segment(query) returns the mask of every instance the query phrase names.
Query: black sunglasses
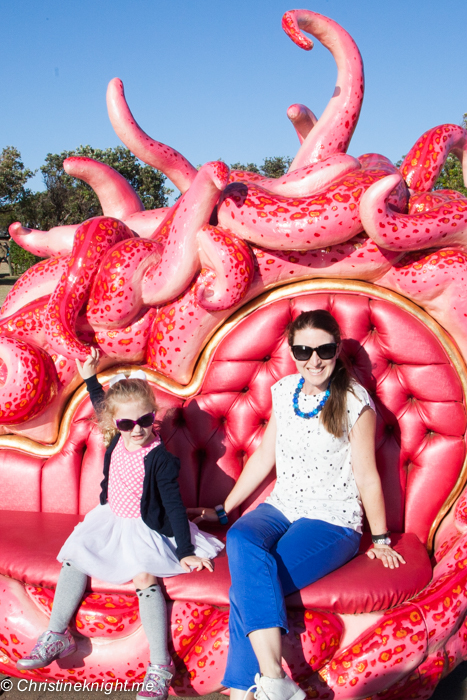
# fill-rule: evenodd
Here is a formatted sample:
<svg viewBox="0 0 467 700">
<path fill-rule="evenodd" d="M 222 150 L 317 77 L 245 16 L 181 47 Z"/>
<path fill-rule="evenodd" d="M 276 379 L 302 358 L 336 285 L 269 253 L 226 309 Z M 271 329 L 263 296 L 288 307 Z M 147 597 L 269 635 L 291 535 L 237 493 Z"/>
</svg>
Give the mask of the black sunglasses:
<svg viewBox="0 0 467 700">
<path fill-rule="evenodd" d="M 320 359 L 325 360 L 329 360 L 334 358 L 336 354 L 338 345 L 337 343 L 326 343 L 314 348 L 304 345 L 293 345 L 291 349 L 295 359 L 299 361 L 306 361 L 310 359 L 315 351 Z"/>
<path fill-rule="evenodd" d="M 132 431 L 137 424 L 142 428 L 147 428 L 153 425 L 155 421 L 155 413 L 151 412 L 144 415 L 137 419 L 136 421 L 131 419 L 120 419 L 116 420 L 116 426 L 119 431 L 126 432 Z"/>
</svg>

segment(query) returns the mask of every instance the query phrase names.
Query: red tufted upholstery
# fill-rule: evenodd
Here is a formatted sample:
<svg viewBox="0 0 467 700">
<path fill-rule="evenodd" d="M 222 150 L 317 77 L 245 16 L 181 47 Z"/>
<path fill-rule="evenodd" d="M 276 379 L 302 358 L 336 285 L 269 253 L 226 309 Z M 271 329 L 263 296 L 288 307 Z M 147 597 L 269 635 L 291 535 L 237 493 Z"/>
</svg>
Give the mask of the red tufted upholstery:
<svg viewBox="0 0 467 700">
<path fill-rule="evenodd" d="M 357 379 L 369 390 L 378 408 L 377 459 L 383 482 L 390 530 L 414 533 L 400 543 L 410 551 L 414 570 L 401 569 L 401 582 L 369 578 L 366 557 L 358 557 L 343 569 L 329 577 L 290 599 L 291 606 L 323 607 L 342 612 L 366 611 L 384 608 L 410 597 L 428 582 L 431 570 L 427 556 L 416 537 L 425 543 L 431 524 L 454 485 L 464 462 L 466 421 L 461 384 L 442 345 L 431 331 L 413 316 L 392 303 L 350 293 L 329 294 L 315 293 L 270 303 L 244 319 L 222 340 L 212 359 L 199 394 L 185 402 L 157 388 L 156 393 L 163 412 L 170 408 L 163 423 L 162 433 L 168 449 L 182 459 L 180 482 L 185 505 L 214 505 L 224 499 L 243 468 L 244 461 L 258 445 L 271 411 L 270 385 L 294 370 L 283 335 L 287 323 L 304 309 L 327 308 L 335 315 L 344 332 L 344 351 L 352 365 Z M 0 553 L 0 572 L 24 581 L 53 585 L 58 571 L 52 548 L 58 548 L 75 522 L 71 515 L 84 514 L 97 504 L 102 473 L 103 446 L 95 427 L 88 420 L 91 410 L 88 399 L 82 403 L 73 420 L 69 438 L 62 452 L 47 460 L 8 450 L 0 451 L 0 474 L 9 487 L 0 493 L 1 507 L 8 510 L 46 511 L 48 518 L 34 524 L 36 549 L 32 557 L 26 538 L 18 537 L 18 524 L 6 512 L 0 517 L 3 543 Z M 168 595 L 175 598 L 227 604 L 228 577 L 225 560 L 219 559 L 216 578 L 208 574 L 166 581 Z M 243 510 L 259 500 L 272 488 L 272 478 L 244 505 Z"/>
</svg>

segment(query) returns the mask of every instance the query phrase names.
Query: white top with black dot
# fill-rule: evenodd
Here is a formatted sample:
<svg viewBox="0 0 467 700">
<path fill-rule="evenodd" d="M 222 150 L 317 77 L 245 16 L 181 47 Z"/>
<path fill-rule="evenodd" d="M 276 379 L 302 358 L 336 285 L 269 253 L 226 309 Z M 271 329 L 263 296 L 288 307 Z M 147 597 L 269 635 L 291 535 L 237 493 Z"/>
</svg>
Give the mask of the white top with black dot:
<svg viewBox="0 0 467 700">
<path fill-rule="evenodd" d="M 341 438 L 337 438 L 327 431 L 321 423 L 319 415 L 306 419 L 296 415 L 293 406 L 293 395 L 300 378 L 299 374 L 284 377 L 272 387 L 273 409 L 277 420 L 276 461 L 277 480 L 273 491 L 266 501 L 277 508 L 292 522 L 303 517 L 320 520 L 362 532 L 363 511 L 360 497 L 351 466 L 351 450 L 349 434 L 364 407 L 369 405 L 374 411 L 374 405 L 366 390 L 356 382 L 352 383 L 353 392 L 347 392 L 347 415 L 348 423 Z M 299 396 L 299 407 L 304 412 L 311 412 L 322 399 L 324 392 L 316 395 L 305 395 L 302 391 Z"/>
</svg>

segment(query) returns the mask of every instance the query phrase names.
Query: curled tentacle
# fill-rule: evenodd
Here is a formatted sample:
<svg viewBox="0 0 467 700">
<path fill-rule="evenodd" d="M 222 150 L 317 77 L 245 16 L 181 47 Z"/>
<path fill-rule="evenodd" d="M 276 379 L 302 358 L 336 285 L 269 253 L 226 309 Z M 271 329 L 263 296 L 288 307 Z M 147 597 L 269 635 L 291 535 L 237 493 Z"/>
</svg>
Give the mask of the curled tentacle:
<svg viewBox="0 0 467 700">
<path fill-rule="evenodd" d="M 360 215 L 365 230 L 375 243 L 383 248 L 398 251 L 410 251 L 443 246 L 456 246 L 466 249 L 467 245 L 467 197 L 445 202 L 428 211 L 412 214 L 405 214 L 393 210 L 388 201 L 390 193 L 402 177 L 397 173 L 388 176 L 371 186 L 363 196 L 360 205 Z"/>
<path fill-rule="evenodd" d="M 301 145 L 317 122 L 318 120 L 314 113 L 307 107 L 301 104 L 292 104 L 287 111 L 287 115 L 295 129 Z"/>
<path fill-rule="evenodd" d="M 199 348 L 203 346 L 222 318 L 222 312 L 219 313 L 220 319 L 198 304 L 193 284 L 187 292 L 169 304 L 163 306 L 157 310 L 148 338 L 146 356 L 147 365 L 182 384 L 187 384 L 191 379 L 194 366 L 198 358 Z M 226 310 L 225 317 L 230 314 Z"/>
<path fill-rule="evenodd" d="M 302 30 L 312 34 L 331 52 L 337 64 L 338 74 L 334 93 L 324 112 L 303 142 L 290 168 L 294 170 L 338 152 L 346 152 L 359 117 L 364 91 L 363 63 L 357 46 L 348 33 L 335 22 L 319 14 L 306 10 L 295 10 L 284 13 L 282 23 L 284 30 L 297 45 L 306 50 L 312 49 L 314 43 L 303 34 Z"/>
<path fill-rule="evenodd" d="M 139 126 L 133 116 L 125 99 L 123 84 L 119 78 L 115 78 L 109 82 L 107 93 L 107 104 L 110 121 L 116 133 L 124 144 L 141 160 L 164 173 L 183 194 L 188 189 L 196 176 L 197 170 L 176 150 L 150 138 Z"/>
<path fill-rule="evenodd" d="M 238 182 L 252 183 L 256 183 L 262 186 L 263 181 L 268 181 L 271 179 L 258 173 L 248 171 L 232 169 L 229 178 L 229 183 Z"/>
<path fill-rule="evenodd" d="M 435 251 L 430 250 L 410 252 L 403 256 L 386 274 L 378 283 L 384 287 L 393 290 L 402 296 L 411 298 L 441 324 L 444 329 L 454 337 L 463 356 L 467 357 L 467 330 L 465 320 L 466 307 L 465 282 L 467 267 L 467 254 L 459 249 L 443 247 Z"/>
<path fill-rule="evenodd" d="M 362 155 L 357 158 L 363 168 L 368 169 L 388 169 L 392 172 L 397 172 L 395 167 L 389 158 L 377 153 L 367 153 Z"/>
<path fill-rule="evenodd" d="M 57 394 L 57 375 L 51 357 L 37 345 L 13 338 L 0 337 L 0 357 L 6 372 L 6 377 L 0 388 L 0 425 L 16 425 L 21 424 L 42 413 Z"/>
<path fill-rule="evenodd" d="M 27 303 L 20 309 L 8 316 L 0 319 L 0 336 L 13 337 L 31 342 L 43 347 L 45 342 L 44 333 L 44 318 L 50 295 L 47 295 Z"/>
<path fill-rule="evenodd" d="M 70 392 L 71 388 L 77 384 L 81 383 L 77 375 L 76 364 L 74 359 L 67 358 L 62 355 L 53 354 L 51 357 L 57 374 L 59 392 L 61 388 L 64 389 L 66 393 Z"/>
<path fill-rule="evenodd" d="M 163 207 L 152 210 L 148 210 L 135 213 L 126 217 L 122 220 L 129 228 L 143 238 L 151 238 L 162 222 L 173 209 L 175 207 Z"/>
<path fill-rule="evenodd" d="M 411 196 L 409 202 L 409 208 L 408 213 L 411 214 L 429 211 L 444 203 L 465 199 L 465 195 L 458 191 L 454 190 L 436 190 L 436 191 L 425 193 L 417 193 Z"/>
<path fill-rule="evenodd" d="M 459 126 L 451 124 L 445 124 L 429 130 L 422 135 L 409 152 L 400 167 L 400 171 L 411 191 L 428 192 L 435 184 L 450 152 L 454 153 L 459 159 L 463 168 L 464 183 L 467 187 L 467 131 Z"/>
<path fill-rule="evenodd" d="M 46 312 L 51 295 L 47 295 L 26 304 L 19 310 L 0 321 L 0 336 L 13 338 L 37 345 L 48 352 L 48 347 L 44 334 Z M 57 372 L 58 387 L 67 386 L 76 375 L 76 365 L 74 361 L 53 353 L 51 358 Z M 78 318 L 77 329 L 78 337 L 86 342 L 95 341 L 94 333 L 90 327 L 81 328 Z"/>
<path fill-rule="evenodd" d="M 284 196 L 303 197 L 325 189 L 339 178 L 348 173 L 361 168 L 359 161 L 350 155 L 339 153 L 331 156 L 321 161 L 287 173 L 279 178 L 269 178 L 246 171 L 233 171 L 230 178 L 230 182 L 254 182 L 269 192 Z"/>
<path fill-rule="evenodd" d="M 290 198 L 271 193 L 256 184 L 233 183 L 225 189 L 218 206 L 218 218 L 220 226 L 242 238 L 262 247 L 286 250 L 308 250 L 336 244 L 350 239 L 362 230 L 358 206 L 362 193 L 374 183 L 395 170 L 394 166 L 387 164 L 380 167 L 356 170 L 341 177 L 326 189 L 307 197 Z M 405 208 L 408 197 L 405 183 L 401 182 L 391 197 L 397 208 Z"/>
<path fill-rule="evenodd" d="M 384 156 L 374 153 L 368 153 L 361 156 L 357 159 L 361 164 L 364 171 L 374 171 L 377 175 L 376 181 L 394 173 L 398 173 L 398 171 L 391 161 Z M 401 178 L 398 183 L 390 195 L 388 202 L 395 211 L 406 212 L 408 208 L 410 193 L 406 184 Z"/>
<path fill-rule="evenodd" d="M 47 352 L 48 348 L 44 333 L 44 324 L 47 307 L 50 295 L 32 301 L 16 312 L 0 321 L 0 336 L 24 341 L 28 344 L 32 343 Z M 59 393 L 65 390 L 66 396 L 76 384 L 76 377 L 77 373 L 75 361 L 53 353 L 50 358 L 55 368 L 57 380 L 56 385 Z M 54 399 L 53 403 L 49 401 L 49 408 L 44 409 L 46 413 L 40 412 L 40 424 L 34 429 L 32 420 L 28 418 L 28 430 L 37 431 L 36 437 L 47 442 L 55 439 L 59 415 L 59 410 Z M 78 327 L 77 332 L 79 338 L 86 341 L 95 340 L 94 333 L 83 332 Z M 47 417 L 51 406 L 55 406 L 55 413 L 51 416 Z M 29 437 L 34 437 L 31 432 Z M 66 398 L 62 396 L 62 401 Z"/>
<path fill-rule="evenodd" d="M 189 190 L 183 195 L 169 220 L 165 221 L 153 239 L 158 240 L 162 235 L 165 241 L 162 256 L 158 265 L 149 269 L 143 277 L 142 288 L 142 298 L 145 305 L 154 306 L 169 302 L 185 290 L 201 267 L 198 250 L 197 233 L 209 222 L 213 209 L 228 181 L 230 170 L 223 162 L 213 162 L 202 166 Z"/>
<path fill-rule="evenodd" d="M 143 316 L 126 327 L 117 329 L 96 330 L 96 342 L 102 352 L 109 357 L 123 361 L 140 362 L 144 360 L 149 336 L 153 323 L 157 313 L 157 309 L 150 309 L 145 312 Z"/>
<path fill-rule="evenodd" d="M 17 281 L 8 294 L 2 306 L 0 317 L 2 320 L 18 311 L 31 302 L 39 299 L 44 296 L 52 294 L 63 274 L 67 269 L 70 256 L 64 256 L 41 261 L 27 270 Z"/>
<path fill-rule="evenodd" d="M 80 157 L 74 156 L 64 160 L 63 165 L 64 169 L 68 174 L 85 182 L 91 187 L 98 197 L 104 216 L 111 216 L 122 220 L 134 213 L 143 211 L 144 207 L 139 196 L 125 178 L 113 168 L 108 165 L 87 157 Z"/>
<path fill-rule="evenodd" d="M 217 311 L 231 308 L 240 302 L 244 298 L 250 287 L 254 276 L 254 261 L 252 252 L 247 243 L 237 237 L 227 234 L 219 228 L 205 225 L 198 234 L 200 250 L 201 272 L 195 284 L 195 293 L 200 306 L 211 311 Z"/>
<path fill-rule="evenodd" d="M 77 357 L 83 361 L 88 354 L 86 345 L 78 339 L 75 330 L 76 319 L 81 308 L 86 301 L 97 270 L 106 252 L 119 241 L 135 237 L 130 229 L 118 220 L 107 217 L 96 217 L 83 223 L 76 233 L 71 257 L 59 283 L 50 298 L 45 319 L 45 337 L 51 348 L 57 353 L 72 358 Z"/>
<path fill-rule="evenodd" d="M 87 306 L 86 315 L 89 322 L 93 329 L 98 330 L 124 328 L 135 322 L 142 311 L 143 306 L 141 284 L 142 279 L 146 270 L 157 265 L 161 257 L 162 247 L 159 243 L 138 238 L 120 241 L 107 252 L 103 259 L 94 281 Z"/>
<path fill-rule="evenodd" d="M 74 235 L 80 224 L 72 225 L 67 225 L 54 227 L 48 231 L 43 231 L 24 227 L 18 222 L 13 222 L 9 228 L 9 233 L 13 239 L 20 247 L 29 252 L 40 257 L 51 257 L 57 255 L 64 255 L 72 251 Z"/>
<path fill-rule="evenodd" d="M 350 240 L 320 249 L 295 251 L 287 250 L 254 249 L 262 285 L 262 288 L 268 288 L 291 279 L 298 280 L 302 278 L 307 279 L 311 275 L 315 278 L 351 278 L 358 274 L 358 278 L 370 281 L 376 281 L 383 275 L 400 259 L 405 255 L 404 253 L 381 250 L 365 233 L 361 233 Z"/>
</svg>

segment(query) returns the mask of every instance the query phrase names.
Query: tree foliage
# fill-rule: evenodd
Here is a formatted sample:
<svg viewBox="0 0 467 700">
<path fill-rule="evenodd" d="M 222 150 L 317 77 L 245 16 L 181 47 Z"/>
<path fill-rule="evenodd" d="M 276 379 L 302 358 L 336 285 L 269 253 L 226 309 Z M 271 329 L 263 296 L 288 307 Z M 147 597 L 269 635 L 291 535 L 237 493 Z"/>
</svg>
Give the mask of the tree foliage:
<svg viewBox="0 0 467 700">
<path fill-rule="evenodd" d="M 22 274 L 33 265 L 41 260 L 41 258 L 21 248 L 14 240 L 9 240 L 9 250 L 11 270 L 13 276 L 18 276 Z"/>
<path fill-rule="evenodd" d="M 30 194 L 29 190 L 25 188 L 26 181 L 36 173 L 24 167 L 20 152 L 12 146 L 7 146 L 0 152 L 0 231 L 6 231 L 10 223 L 16 220 L 17 217 L 16 213 L 20 206 L 22 201 Z"/>
<path fill-rule="evenodd" d="M 255 163 L 251 163 L 243 164 L 239 162 L 237 162 L 230 165 L 231 170 L 237 170 L 251 172 L 259 174 L 261 174 L 261 172 L 259 168 Z"/>
<path fill-rule="evenodd" d="M 293 159 L 289 157 L 279 157 L 275 156 L 277 157 L 265 158 L 262 166 L 259 167 L 263 175 L 270 178 L 278 178 L 286 174 L 291 164 Z"/>
<path fill-rule="evenodd" d="M 23 197 L 26 191 L 25 188 L 26 181 L 36 173 L 26 168 L 21 160 L 21 154 L 17 149 L 11 146 L 7 146 L 2 151 L 0 155 L 0 207 L 13 206 Z"/>
<path fill-rule="evenodd" d="M 260 174 L 270 178 L 279 178 L 287 172 L 292 160 L 290 157 L 274 156 L 276 157 L 269 157 L 265 158 L 263 164 L 259 166 L 253 163 L 242 164 L 238 163 L 230 164 L 232 169 L 252 172 Z"/>
</svg>

